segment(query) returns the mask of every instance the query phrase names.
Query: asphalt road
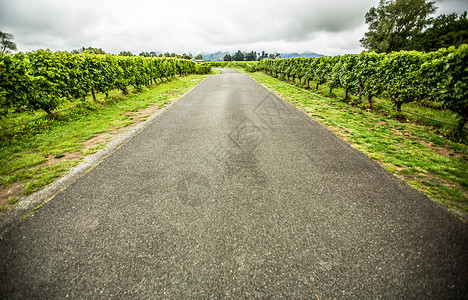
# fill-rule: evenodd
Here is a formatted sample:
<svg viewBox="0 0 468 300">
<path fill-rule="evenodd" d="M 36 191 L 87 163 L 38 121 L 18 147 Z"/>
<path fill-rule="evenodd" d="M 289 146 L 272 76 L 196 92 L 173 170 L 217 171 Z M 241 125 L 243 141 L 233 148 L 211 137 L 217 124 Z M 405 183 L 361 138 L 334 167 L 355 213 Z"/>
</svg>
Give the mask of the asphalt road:
<svg viewBox="0 0 468 300">
<path fill-rule="evenodd" d="M 271 94 L 248 77 L 231 70 L 222 70 L 221 74 L 211 76 L 114 153 L 71 185 L 34 214 L 7 232 L 0 241 L 0 299 L 84 299 L 133 298 L 137 299 L 242 298 L 356 299 L 401 298 L 439 299 L 462 298 L 468 296 L 467 277 L 468 227 L 425 197 L 383 170 L 376 164 L 304 114 Z"/>
</svg>

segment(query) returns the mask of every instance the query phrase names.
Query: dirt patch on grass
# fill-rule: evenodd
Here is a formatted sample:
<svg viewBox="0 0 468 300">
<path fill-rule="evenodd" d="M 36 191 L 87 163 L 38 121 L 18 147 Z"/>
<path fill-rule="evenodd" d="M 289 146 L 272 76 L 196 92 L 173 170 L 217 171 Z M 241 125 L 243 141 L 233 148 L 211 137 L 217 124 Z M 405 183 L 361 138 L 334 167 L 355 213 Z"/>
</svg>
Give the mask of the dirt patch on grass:
<svg viewBox="0 0 468 300">
<path fill-rule="evenodd" d="M 377 162 L 384 168 L 388 170 L 388 169 L 392 169 L 395 171 L 392 171 L 396 174 L 400 171 L 407 168 L 408 167 L 399 167 L 391 163 L 379 161 Z"/>
<path fill-rule="evenodd" d="M 420 143 L 425 146 L 429 149 L 434 151 L 439 154 L 443 156 L 450 157 L 467 158 L 467 155 L 463 153 L 457 153 L 452 150 L 445 147 L 434 145 L 425 141 L 421 140 L 416 140 Z"/>
<path fill-rule="evenodd" d="M 465 153 L 457 153 L 451 149 L 448 148 L 443 146 L 437 145 L 432 144 L 434 143 L 427 142 L 423 140 L 409 131 L 402 132 L 398 130 L 393 128 L 394 129 L 389 129 L 396 135 L 401 136 L 405 138 L 410 138 L 424 146 L 430 150 L 431 150 L 440 155 L 448 157 L 454 157 L 467 159 L 468 157 Z"/>
<path fill-rule="evenodd" d="M 47 161 L 35 167 L 43 167 L 51 165 L 54 165 L 63 161 L 67 161 L 72 160 L 79 159 L 83 156 L 76 153 L 65 153 L 64 156 L 58 158 L 53 155 L 50 155 L 47 159 Z"/>
<path fill-rule="evenodd" d="M 140 120 L 144 117 L 150 116 L 151 115 L 160 109 L 161 103 L 158 103 L 141 110 L 140 110 L 136 112 L 125 112 L 124 115 L 128 115 L 129 117 L 129 119 L 131 119 L 138 123 L 139 122 L 143 121 L 144 120 Z"/>
<path fill-rule="evenodd" d="M 118 133 L 122 131 L 124 127 L 123 127 L 119 129 L 111 129 L 110 131 L 99 134 L 83 143 L 83 149 L 88 149 L 94 147 L 99 144 L 103 144 L 108 142 L 112 140 L 117 134 Z"/>
<path fill-rule="evenodd" d="M 384 128 L 388 128 L 388 126 L 386 122 L 381 120 L 377 122 L 371 127 L 373 129 L 380 125 L 381 126 L 386 127 Z M 380 119 L 374 118 L 376 117 L 371 117 L 371 119 L 378 120 Z"/>
<path fill-rule="evenodd" d="M 159 103 L 152 106 L 146 108 L 136 113 L 139 115 L 139 117 L 152 115 L 155 112 L 160 109 L 160 103 Z"/>
<path fill-rule="evenodd" d="M 21 198 L 24 187 L 23 183 L 19 182 L 15 182 L 10 185 L 10 186 L 6 187 L 2 186 L 0 188 L 0 206 L 10 206 L 10 204 L 7 200 L 13 197 Z"/>
</svg>

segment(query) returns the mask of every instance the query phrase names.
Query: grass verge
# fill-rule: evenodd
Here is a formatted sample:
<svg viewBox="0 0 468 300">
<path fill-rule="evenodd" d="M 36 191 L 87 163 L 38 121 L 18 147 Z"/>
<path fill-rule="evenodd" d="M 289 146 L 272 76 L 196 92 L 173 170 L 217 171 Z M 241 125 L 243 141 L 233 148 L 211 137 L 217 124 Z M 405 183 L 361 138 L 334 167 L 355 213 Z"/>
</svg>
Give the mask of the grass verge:
<svg viewBox="0 0 468 300">
<path fill-rule="evenodd" d="M 128 129 L 131 125 L 144 121 L 157 110 L 166 106 L 204 79 L 208 75 L 192 75 L 181 78 L 178 77 L 162 84 L 151 86 L 140 91 L 135 90 L 127 95 L 115 92 L 107 99 L 102 95 L 98 98 L 98 103 L 94 103 L 89 99 L 78 107 L 56 115 L 52 118 L 40 119 L 9 131 L 0 132 L 0 212 L 4 212 L 20 201 L 21 197 L 28 195 L 43 188 L 64 175 L 85 156 L 96 152 L 102 148 L 120 132 Z M 18 120 L 21 116 L 11 116 L 12 119 Z"/>
<path fill-rule="evenodd" d="M 468 222 L 468 145 L 445 138 L 439 130 L 434 130 L 426 125 L 420 125 L 412 122 L 395 120 L 391 115 L 372 110 L 367 107 L 356 107 L 343 102 L 337 99 L 323 96 L 306 89 L 284 82 L 260 72 L 249 73 L 250 77 L 302 110 L 331 130 L 354 147 L 380 163 L 386 170 L 404 180 L 411 186 L 423 192 L 435 201 L 453 212 L 464 222 Z"/>
</svg>

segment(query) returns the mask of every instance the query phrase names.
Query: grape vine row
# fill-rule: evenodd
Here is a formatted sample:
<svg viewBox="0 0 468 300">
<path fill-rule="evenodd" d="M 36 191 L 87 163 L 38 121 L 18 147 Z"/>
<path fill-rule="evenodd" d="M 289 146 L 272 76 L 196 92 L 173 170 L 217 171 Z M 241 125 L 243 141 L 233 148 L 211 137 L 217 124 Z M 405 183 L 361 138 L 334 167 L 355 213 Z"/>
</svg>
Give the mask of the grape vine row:
<svg viewBox="0 0 468 300">
<path fill-rule="evenodd" d="M 112 89 L 121 89 L 125 94 L 130 86 L 138 88 L 169 79 L 177 75 L 198 74 L 205 74 L 211 72 L 211 67 L 207 65 L 201 65 L 189 60 L 171 58 L 151 57 L 133 57 L 117 56 L 108 54 L 98 55 L 86 53 L 72 54 L 65 52 L 52 52 L 48 50 L 38 50 L 34 52 L 11 54 L 0 54 L 0 116 L 4 116 L 10 112 L 22 108 L 29 110 L 43 110 L 50 114 L 65 99 L 72 100 L 83 99 L 90 94 L 96 102 L 96 93 L 103 93 L 107 95 Z"/>
<path fill-rule="evenodd" d="M 322 84 L 327 83 L 331 94 L 334 88 L 340 87 L 345 90 L 345 98 L 352 94 L 357 95 L 359 99 L 366 95 L 368 101 L 372 102 L 373 97 L 385 93 L 397 109 L 401 110 L 402 105 L 413 102 L 438 101 L 445 108 L 450 110 L 457 114 L 458 129 L 459 133 L 468 121 L 468 45 L 462 45 L 458 48 L 452 47 L 428 53 L 413 51 L 403 51 L 386 54 L 366 53 L 329 57 L 295 58 L 274 60 L 270 59 L 262 60 L 254 67 L 258 70 L 262 70 L 275 77 L 280 77 L 290 80 L 300 79 L 301 84 L 310 87 L 311 80 L 316 83 L 316 90 Z"/>
</svg>

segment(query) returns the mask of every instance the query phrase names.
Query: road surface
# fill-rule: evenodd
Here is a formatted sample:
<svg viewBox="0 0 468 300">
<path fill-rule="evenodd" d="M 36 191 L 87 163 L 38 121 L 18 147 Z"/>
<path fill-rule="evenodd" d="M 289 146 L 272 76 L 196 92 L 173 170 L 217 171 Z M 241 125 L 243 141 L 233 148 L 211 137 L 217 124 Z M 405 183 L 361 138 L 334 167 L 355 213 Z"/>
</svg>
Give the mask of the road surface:
<svg viewBox="0 0 468 300">
<path fill-rule="evenodd" d="M 137 135 L 28 218 L 7 232 L 0 241 L 0 299 L 93 299 L 124 298 L 147 299 L 235 298 L 360 299 L 417 298 L 433 299 L 460 298 L 468 296 L 467 281 L 468 227 L 425 197 L 383 170 L 380 166 L 338 138 L 334 134 L 258 85 L 246 75 L 228 69 L 209 77 Z"/>
</svg>

